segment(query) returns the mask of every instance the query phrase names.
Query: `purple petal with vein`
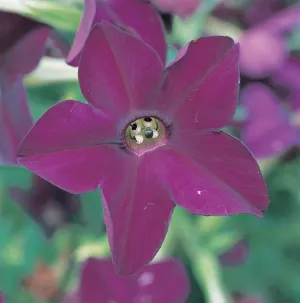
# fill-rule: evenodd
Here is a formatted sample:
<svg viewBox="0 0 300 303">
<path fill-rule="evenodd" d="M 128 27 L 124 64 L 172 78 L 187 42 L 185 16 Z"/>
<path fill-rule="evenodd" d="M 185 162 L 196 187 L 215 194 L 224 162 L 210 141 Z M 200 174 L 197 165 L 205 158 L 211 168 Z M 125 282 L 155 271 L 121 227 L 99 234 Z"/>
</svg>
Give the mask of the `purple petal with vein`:
<svg viewBox="0 0 300 303">
<path fill-rule="evenodd" d="M 233 115 L 237 104 L 238 84 L 239 79 L 238 60 L 239 50 L 231 38 L 219 36 L 203 38 L 192 42 L 183 50 L 178 55 L 171 65 L 165 70 L 166 77 L 161 95 L 154 106 L 162 112 L 174 116 L 174 126 L 181 135 L 181 130 L 187 131 L 194 130 L 201 130 L 211 128 L 220 128 L 227 124 Z M 227 75 L 223 77 L 220 80 L 220 75 Z M 206 60 L 199 60 L 199 58 L 206 58 Z M 151 103 L 147 106 L 151 107 Z"/>
<path fill-rule="evenodd" d="M 135 164 L 135 166 L 131 165 L 130 170 L 122 180 L 122 183 L 118 182 L 114 182 L 115 186 L 113 187 L 108 184 L 102 186 L 103 192 L 102 198 L 103 204 L 105 221 L 114 264 L 117 272 L 123 275 L 127 275 L 132 274 L 152 260 L 158 251 L 166 235 L 173 210 L 175 205 L 171 200 L 168 191 L 153 172 L 153 161 L 156 157 L 152 154 Z"/>
<path fill-rule="evenodd" d="M 267 189 L 258 165 L 249 151 L 240 141 L 233 137 L 222 132 L 211 132 L 213 133 L 196 134 L 193 136 L 181 138 L 181 142 L 170 142 L 172 149 L 168 148 L 160 149 L 156 157 L 157 174 L 170 190 L 170 194 L 175 203 L 189 211 L 201 215 L 212 215 L 216 216 L 227 215 L 231 215 L 239 213 L 247 213 L 262 217 L 261 211 L 266 209 L 269 201 L 267 193 Z"/>
<path fill-rule="evenodd" d="M 129 155 L 125 153 L 120 153 L 116 139 L 116 129 L 111 118 L 103 114 L 98 110 L 90 106 L 76 101 L 68 100 L 55 105 L 46 112 L 35 125 L 31 132 L 26 136 L 19 149 L 19 163 L 25 166 L 38 175 L 39 175 L 60 188 L 73 193 L 82 193 L 96 189 L 108 179 L 117 172 L 121 180 L 122 174 L 130 166 Z M 51 122 L 55 120 L 54 124 Z M 114 169 L 111 168 L 115 165 Z"/>
<path fill-rule="evenodd" d="M 81 52 L 87 38 L 93 26 L 94 25 L 102 21 L 106 21 L 116 25 L 133 34 L 143 40 L 153 48 L 157 52 L 163 63 L 165 66 L 166 60 L 167 49 L 164 36 L 163 25 L 159 15 L 153 8 L 151 4 L 146 1 L 132 0 L 127 0 L 126 2 L 115 0 L 106 1 L 98 0 L 85 0 L 84 10 L 81 22 L 71 50 L 67 59 L 68 64 L 75 66 L 78 66 Z"/>
<path fill-rule="evenodd" d="M 81 89 L 84 96 L 90 103 L 107 113 L 121 119 L 124 114 L 131 110 L 140 109 L 142 104 L 150 102 L 160 87 L 162 80 L 163 65 L 155 52 L 141 40 L 137 39 L 133 36 L 113 26 L 106 22 L 102 22 L 94 27 L 83 50 L 78 72 Z"/>
</svg>

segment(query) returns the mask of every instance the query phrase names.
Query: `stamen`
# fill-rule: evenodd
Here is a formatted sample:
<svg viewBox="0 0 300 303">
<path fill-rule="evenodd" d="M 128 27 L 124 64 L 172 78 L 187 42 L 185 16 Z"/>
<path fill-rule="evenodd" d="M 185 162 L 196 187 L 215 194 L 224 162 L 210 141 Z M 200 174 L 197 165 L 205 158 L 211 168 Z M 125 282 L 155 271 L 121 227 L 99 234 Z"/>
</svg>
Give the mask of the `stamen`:
<svg viewBox="0 0 300 303">
<path fill-rule="evenodd" d="M 127 126 L 125 136 L 127 147 L 136 154 L 139 155 L 158 147 L 164 145 L 167 139 L 167 132 L 165 126 L 159 119 L 153 117 L 145 116 L 147 117 L 142 117 L 133 121 Z"/>
<path fill-rule="evenodd" d="M 153 122 L 152 118 L 148 117 L 145 117 L 143 120 L 143 125 L 146 127 L 152 127 L 153 125 L 153 123 L 152 120 Z"/>
<path fill-rule="evenodd" d="M 158 131 L 154 129 L 152 129 L 153 133 L 153 138 L 157 138 L 159 135 Z"/>
<path fill-rule="evenodd" d="M 144 140 L 144 137 L 141 135 L 136 135 L 135 138 L 137 144 L 142 144 Z"/>
</svg>

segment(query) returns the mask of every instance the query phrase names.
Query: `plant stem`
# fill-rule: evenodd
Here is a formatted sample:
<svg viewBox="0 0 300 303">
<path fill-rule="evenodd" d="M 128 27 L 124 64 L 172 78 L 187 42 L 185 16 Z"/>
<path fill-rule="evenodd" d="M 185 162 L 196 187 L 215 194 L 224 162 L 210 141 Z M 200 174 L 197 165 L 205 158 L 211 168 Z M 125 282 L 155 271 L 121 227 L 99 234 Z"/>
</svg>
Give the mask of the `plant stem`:
<svg viewBox="0 0 300 303">
<path fill-rule="evenodd" d="M 174 215 L 177 225 L 181 227 L 176 229 L 177 233 L 188 257 L 193 265 L 192 269 L 198 283 L 205 295 L 206 303 L 230 303 L 231 301 L 222 283 L 222 279 L 217 256 L 210 250 L 204 247 L 200 248 L 198 244 L 198 239 L 187 213 L 181 209 L 177 209 Z"/>
</svg>

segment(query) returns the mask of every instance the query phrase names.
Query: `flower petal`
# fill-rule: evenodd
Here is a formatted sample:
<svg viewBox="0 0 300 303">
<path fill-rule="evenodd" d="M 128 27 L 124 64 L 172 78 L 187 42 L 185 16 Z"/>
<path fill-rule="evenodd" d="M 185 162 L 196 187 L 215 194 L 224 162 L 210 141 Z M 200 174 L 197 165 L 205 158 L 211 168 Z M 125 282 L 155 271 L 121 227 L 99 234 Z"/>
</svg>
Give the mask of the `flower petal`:
<svg viewBox="0 0 300 303">
<path fill-rule="evenodd" d="M 166 80 L 164 84 L 164 91 L 156 106 L 164 113 L 170 115 L 174 115 L 174 127 L 186 131 L 194 129 L 198 129 L 219 128 L 224 126 L 233 116 L 237 103 L 238 86 L 239 82 L 238 60 L 239 48 L 230 37 L 207 37 L 191 42 L 183 57 L 181 53 L 178 58 L 174 60 L 174 64 L 170 65 L 166 71 Z"/>
<path fill-rule="evenodd" d="M 269 88 L 262 84 L 251 84 L 244 88 L 241 94 L 241 102 L 244 106 L 247 112 L 247 118 L 242 135 L 243 140 L 256 157 L 263 158 L 270 157 L 281 153 L 286 150 L 294 144 L 296 139 L 296 132 L 289 122 L 288 115 L 281 106 L 279 100 Z"/>
<path fill-rule="evenodd" d="M 115 24 L 121 27 L 125 27 L 125 29 L 131 28 L 135 35 L 144 41 L 156 51 L 162 62 L 165 67 L 166 62 L 167 50 L 167 46 L 163 27 L 163 23 L 159 15 L 152 5 L 146 1 L 135 0 L 131 0 L 123 1 L 115 0 L 111 2 L 111 6 L 119 20 L 120 21 Z"/>
<path fill-rule="evenodd" d="M 138 275 L 133 277 L 127 278 L 120 277 L 115 273 L 111 259 L 103 259 L 89 258 L 84 264 L 82 268 L 80 286 L 78 296 L 80 302 L 98 303 L 99 302 L 121 302 L 125 303 L 140 302 L 170 303 L 181 302 L 185 302 L 189 289 L 189 284 L 188 277 L 182 264 L 174 259 L 168 259 L 148 266 Z"/>
<path fill-rule="evenodd" d="M 171 200 L 167 191 L 159 180 L 152 175 L 152 167 L 155 162 L 155 158 L 150 155 L 145 155 L 143 159 L 134 166 L 131 166 L 130 171 L 122 182 L 113 182 L 114 186 L 104 184 L 102 188 L 103 190 L 102 199 L 104 211 L 104 218 L 107 230 L 114 265 L 117 272 L 122 275 L 129 275 L 134 273 L 150 262 L 154 257 L 159 249 L 166 235 L 170 219 L 175 205 Z"/>
<path fill-rule="evenodd" d="M 84 8 L 82 18 L 78 29 L 71 49 L 66 60 L 68 64 L 72 65 L 73 66 L 78 66 L 80 58 L 80 55 L 86 39 L 94 23 L 94 19 L 96 14 L 96 0 L 85 0 L 84 3 Z"/>
<path fill-rule="evenodd" d="M 106 22 L 95 25 L 86 42 L 82 55 L 79 67 L 79 80 L 82 92 L 86 99 L 92 104 L 110 114 L 119 118 L 123 117 L 131 109 L 138 109 L 141 102 L 150 102 L 153 96 L 161 82 L 163 67 L 162 62 L 152 48 L 147 45 L 141 40 L 129 34 Z"/>
<path fill-rule="evenodd" d="M 5 300 L 4 295 L 0 294 L 0 303 L 5 303 Z"/>
<path fill-rule="evenodd" d="M 288 51 L 285 40 L 281 36 L 273 34 L 269 31 L 265 30 L 260 27 L 244 32 L 246 33 L 240 38 L 240 50 L 241 48 L 240 57 L 240 64 L 241 72 L 246 75 L 253 78 L 262 78 L 268 76 L 272 73 L 281 68 L 287 55 Z M 268 47 L 264 46 L 268 45 Z"/>
<path fill-rule="evenodd" d="M 283 34 L 292 30 L 300 24 L 300 5 L 295 5 L 287 8 L 283 10 L 281 10 L 268 19 L 267 20 L 266 22 L 261 25 L 262 27 L 268 30 L 273 34 Z"/>
<path fill-rule="evenodd" d="M 173 149 L 169 147 L 160 150 L 156 157 L 157 161 L 157 173 L 162 181 L 169 189 L 172 197 L 175 203 L 192 212 L 202 215 L 213 215 L 218 216 L 245 213 L 261 216 L 261 212 L 267 207 L 269 201 L 266 186 L 258 165 L 249 151 L 239 140 L 220 131 L 203 134 L 198 134 L 188 137 L 183 137 L 180 144 L 169 142 Z"/>
<path fill-rule="evenodd" d="M 113 170 L 122 171 L 123 162 L 130 156 L 121 150 L 116 137 L 117 133 L 115 124 L 110 117 L 104 115 L 98 110 L 88 105 L 76 101 L 68 100 L 55 105 L 46 112 L 37 122 L 24 139 L 19 148 L 19 163 L 38 175 L 59 187 L 65 190 L 75 193 L 81 193 L 96 189 L 102 181 L 110 176 Z"/>
<path fill-rule="evenodd" d="M 78 295 L 79 302 L 99 303 L 100 302 L 120 302 L 129 303 L 128 298 L 128 286 L 130 286 L 131 279 L 126 279 L 119 276 L 115 274 L 111 259 L 102 259 L 90 258 L 83 264 L 81 272 L 80 285 Z"/>
<path fill-rule="evenodd" d="M 26 95 L 22 81 L 17 81 L 13 85 L 4 87 L 0 92 L 0 164 L 13 165 L 17 165 L 17 147 L 32 125 L 32 120 L 27 103 Z"/>
<path fill-rule="evenodd" d="M 189 282 L 187 274 L 182 264 L 174 259 L 168 259 L 158 263 L 154 263 L 146 267 L 136 280 L 138 288 L 138 292 L 131 297 L 131 302 L 148 302 L 167 303 L 186 302 L 189 292 Z"/>
<path fill-rule="evenodd" d="M 38 22 L 15 13 L 4 11 L 0 11 L 0 29 L 1 27 L 0 36 L 0 52 L 1 56 L 4 53 L 25 35 L 31 30 L 40 25 Z"/>
<path fill-rule="evenodd" d="M 4 70 L 4 73 L 8 75 L 10 83 L 20 76 L 30 73 L 34 69 L 35 69 L 44 53 L 46 41 L 50 34 L 51 29 L 45 26 L 43 27 L 39 27 L 29 32 L 19 41 L 5 54 L 4 59 L 1 66 Z"/>
<path fill-rule="evenodd" d="M 137 0 L 117 1 L 113 0 L 109 1 L 85 0 L 84 10 L 81 22 L 73 45 L 67 59 L 68 64 L 75 66 L 78 66 L 81 52 L 92 26 L 103 21 L 107 21 L 124 29 L 129 32 L 133 32 L 138 37 L 139 37 L 154 49 L 158 53 L 164 65 L 166 61 L 166 43 L 164 38 L 164 34 L 162 22 L 158 14 L 148 2 Z"/>
<path fill-rule="evenodd" d="M 283 85 L 288 87 L 289 89 L 294 90 L 299 90 L 300 84 L 300 58 L 295 56 L 293 57 L 289 57 L 285 62 L 282 68 L 278 69 L 274 75 L 272 75 L 272 79 L 275 83 L 277 85 Z"/>
</svg>

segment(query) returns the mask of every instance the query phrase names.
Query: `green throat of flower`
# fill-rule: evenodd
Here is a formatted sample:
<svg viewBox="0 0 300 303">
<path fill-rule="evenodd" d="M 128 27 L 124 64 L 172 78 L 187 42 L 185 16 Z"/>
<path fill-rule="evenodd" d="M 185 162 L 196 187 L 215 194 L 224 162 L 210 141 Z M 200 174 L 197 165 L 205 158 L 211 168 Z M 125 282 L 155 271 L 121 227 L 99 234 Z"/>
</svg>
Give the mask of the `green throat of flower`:
<svg viewBox="0 0 300 303">
<path fill-rule="evenodd" d="M 133 121 L 127 126 L 125 135 L 125 139 L 128 146 L 131 151 L 138 155 L 140 155 L 146 152 L 154 149 L 164 144 L 167 138 L 166 127 L 158 118 L 146 116 Z"/>
</svg>

